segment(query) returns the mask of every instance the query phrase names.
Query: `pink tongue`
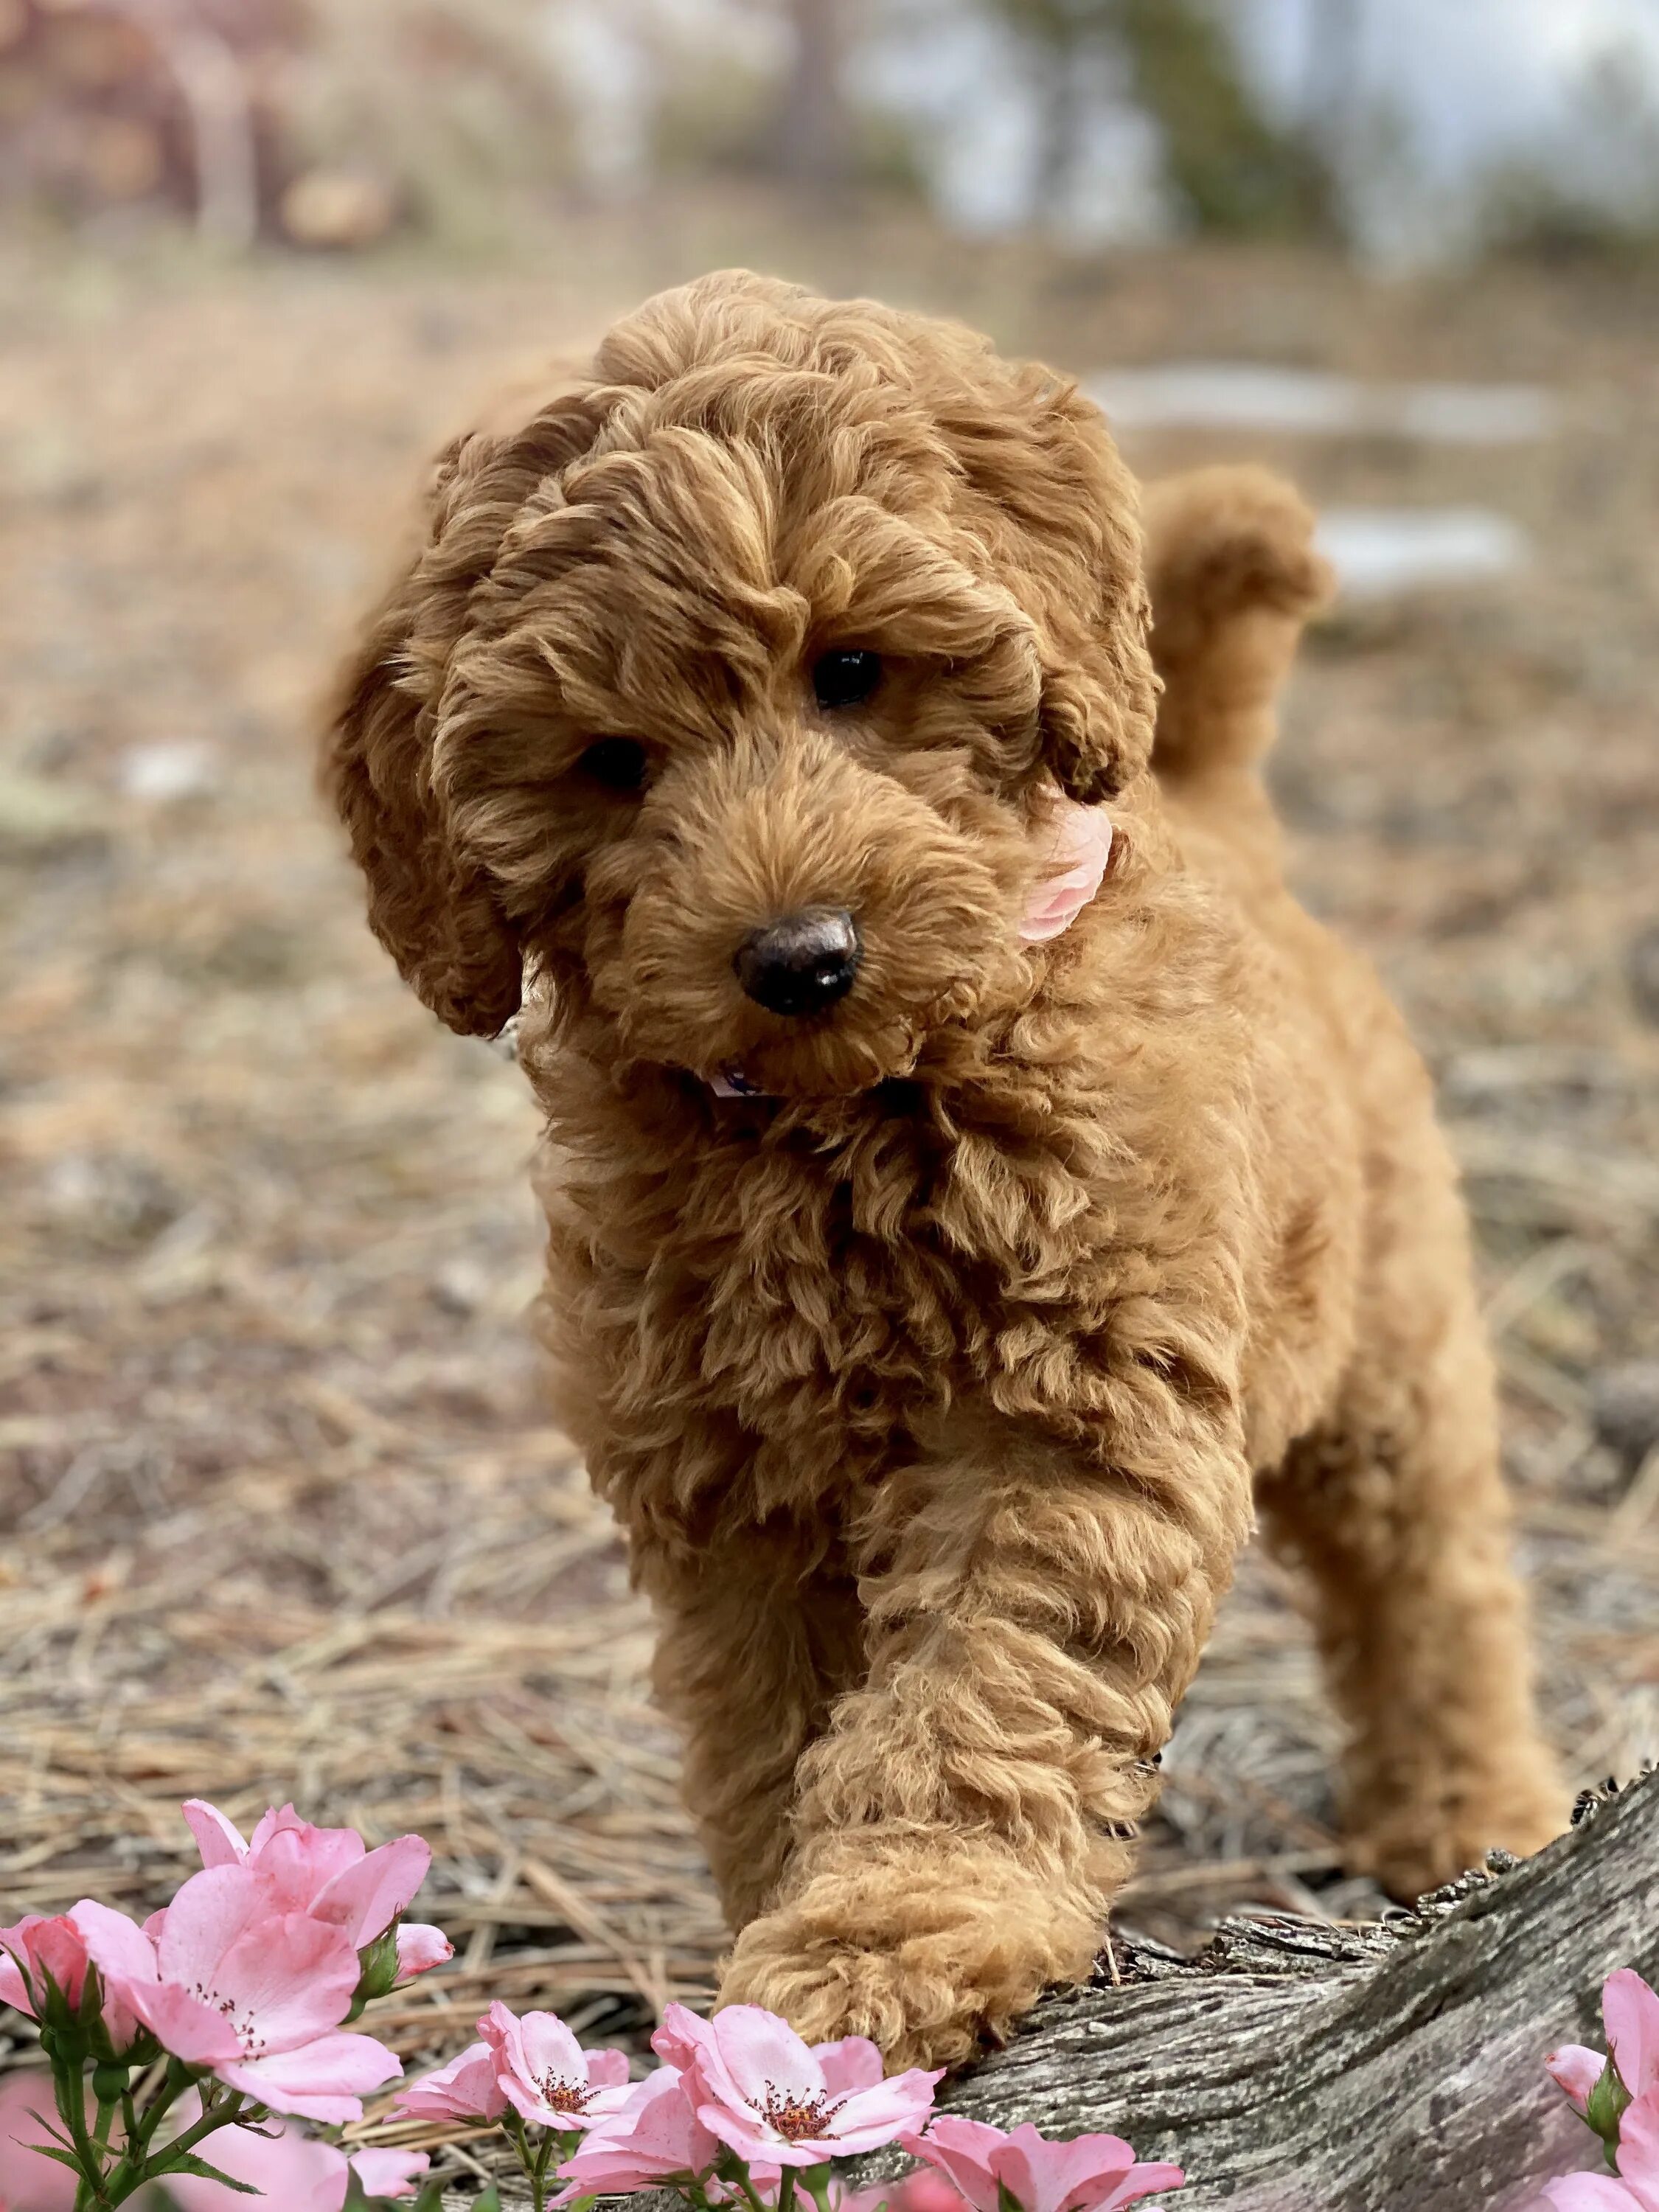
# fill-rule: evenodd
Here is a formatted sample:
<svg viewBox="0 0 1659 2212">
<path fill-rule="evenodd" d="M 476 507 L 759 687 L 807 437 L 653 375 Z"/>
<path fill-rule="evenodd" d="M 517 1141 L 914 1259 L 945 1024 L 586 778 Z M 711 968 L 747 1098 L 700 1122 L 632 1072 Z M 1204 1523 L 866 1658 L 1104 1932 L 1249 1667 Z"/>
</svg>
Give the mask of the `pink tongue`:
<svg viewBox="0 0 1659 2212">
<path fill-rule="evenodd" d="M 1095 896 L 1105 872 L 1112 846 L 1113 825 L 1103 808 L 1057 799 L 1048 832 L 1043 877 L 1036 888 L 1020 926 L 1019 937 L 1026 943 L 1044 942 L 1062 933 Z"/>
</svg>

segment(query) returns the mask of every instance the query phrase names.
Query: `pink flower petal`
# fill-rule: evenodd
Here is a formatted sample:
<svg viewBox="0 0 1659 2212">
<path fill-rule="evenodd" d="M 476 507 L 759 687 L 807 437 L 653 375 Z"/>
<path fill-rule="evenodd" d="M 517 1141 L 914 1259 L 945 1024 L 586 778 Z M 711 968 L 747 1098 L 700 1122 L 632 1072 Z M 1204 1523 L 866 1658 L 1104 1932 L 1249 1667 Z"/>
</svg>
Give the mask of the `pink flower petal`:
<svg viewBox="0 0 1659 2212">
<path fill-rule="evenodd" d="M 401 2061 L 372 2036 L 339 2031 L 321 2036 L 299 2048 L 214 2068 L 220 2079 L 254 2097 L 270 2110 L 333 2124 L 362 2119 L 361 2097 L 402 2074 Z"/>
<path fill-rule="evenodd" d="M 15 1959 L 0 1941 L 0 2005 L 7 2006 L 30 2017 L 33 2017 L 21 1971 Z"/>
<path fill-rule="evenodd" d="M 1602 2008 L 1610 2048 L 1620 2077 L 1632 2099 L 1641 2100 L 1659 2086 L 1659 1996 L 1633 1970 L 1623 1969 L 1610 1975 L 1603 1989 Z"/>
<path fill-rule="evenodd" d="M 222 1812 L 204 1801 L 192 1800 L 184 1802 L 182 1814 L 199 1848 L 204 1867 L 244 1863 L 249 1856 L 249 1847 L 236 1827 Z"/>
<path fill-rule="evenodd" d="M 447 1962 L 454 1955 L 453 1945 L 440 1929 L 430 1924 L 403 1922 L 398 1928 L 396 1940 L 398 1985 Z"/>
<path fill-rule="evenodd" d="M 431 2165 L 428 2154 L 388 2148 L 354 2151 L 349 2160 L 368 2195 L 395 2198 L 413 2196 Z"/>
<path fill-rule="evenodd" d="M 215 2068 L 236 2062 L 242 2055 L 244 2045 L 234 2027 L 215 2005 L 203 2001 L 175 1982 L 155 1985 L 129 1985 L 121 1992 L 169 2054 L 192 2066 Z"/>
<path fill-rule="evenodd" d="M 149 1935 L 125 1915 L 94 1900 L 82 1899 L 71 1910 L 70 1916 L 85 1943 L 88 1954 L 106 1978 L 138 1981 L 155 1981 L 160 1978 L 155 1946 Z"/>
<path fill-rule="evenodd" d="M 935 2086 L 945 2070 L 910 2069 L 848 2096 L 833 2114 L 823 2134 L 836 2148 L 836 2154 L 854 2154 L 882 2146 L 922 2123 L 932 2109 Z"/>
<path fill-rule="evenodd" d="M 661 2023 L 650 2038 L 652 2048 L 665 2060 L 666 2066 L 679 2073 L 690 2071 L 701 2051 L 712 2044 L 712 2031 L 708 2022 L 678 2002 L 670 2002 L 665 2009 Z"/>
<path fill-rule="evenodd" d="M 1606 2059 L 1602 2054 L 1583 2046 L 1569 2045 L 1550 2053 L 1544 2061 L 1546 2070 L 1581 2115 L 1584 2112 L 1589 2094 L 1605 2069 Z"/>
<path fill-rule="evenodd" d="M 482 2039 L 468 2047 L 454 2061 L 401 2089 L 394 2101 L 398 2110 L 416 2118 L 495 2120 L 507 2110 L 507 2101 L 496 2077 L 493 2051 Z"/>
<path fill-rule="evenodd" d="M 289 1905 L 307 1905 L 328 1882 L 362 1862 L 368 1851 L 362 1838 L 353 1829 L 323 1829 L 304 1821 L 289 1804 L 277 1812 L 268 1813 L 255 1829 L 248 1862 L 267 1876 Z"/>
<path fill-rule="evenodd" d="M 977 2212 L 999 2212 L 999 2188 L 990 2161 L 1007 2138 L 994 2126 L 944 2113 L 932 2118 L 925 2135 L 907 2130 L 897 2138 L 901 2148 L 933 2166 L 960 2191 Z"/>
<path fill-rule="evenodd" d="M 1645 2212 L 1659 2212 L 1659 2088 L 1648 2093 L 1628 2107 L 1621 2118 L 1618 2162 L 1620 2178 L 1632 2191 Z"/>
<path fill-rule="evenodd" d="M 884 2063 L 878 2047 L 868 2039 L 855 2036 L 811 2046 L 831 2095 L 838 2097 L 877 2085 L 884 2077 Z"/>
<path fill-rule="evenodd" d="M 1544 2185 L 1540 2198 L 1555 2212 L 1644 2212 L 1638 2200 L 1623 2184 L 1608 2176 L 1581 2173 L 1553 2179 Z"/>
<path fill-rule="evenodd" d="M 103 2021 L 116 2049 L 127 2049 L 138 2037 L 140 2021 L 148 2021 L 142 1992 L 155 1989 L 159 1973 L 155 1945 L 148 1928 L 140 1929 L 125 1916 L 92 1899 L 82 1899 L 73 1907 L 70 1917 L 104 1982 Z M 220 2020 L 209 2039 L 216 2041 L 222 2034 L 224 2023 Z M 201 2024 L 201 2034 L 210 2035 L 205 2023 Z"/>
<path fill-rule="evenodd" d="M 418 1836 L 405 1835 L 380 1847 L 336 1875 L 312 1898 L 308 1909 L 316 1917 L 344 1927 L 356 1949 L 362 1950 L 377 1940 L 409 1905 L 426 1878 L 431 1862 L 430 1847 Z"/>
</svg>

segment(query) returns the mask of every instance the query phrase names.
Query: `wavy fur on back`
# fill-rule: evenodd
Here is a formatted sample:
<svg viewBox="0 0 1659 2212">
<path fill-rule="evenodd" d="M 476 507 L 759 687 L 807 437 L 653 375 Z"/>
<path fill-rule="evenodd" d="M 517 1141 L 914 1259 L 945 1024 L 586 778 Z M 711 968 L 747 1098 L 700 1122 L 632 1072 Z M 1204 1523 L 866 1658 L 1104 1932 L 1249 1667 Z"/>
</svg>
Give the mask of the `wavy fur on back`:
<svg viewBox="0 0 1659 2212">
<path fill-rule="evenodd" d="M 368 882 L 370 921 L 423 1000 L 456 1029 L 490 1033 L 524 1004 L 521 1056 L 548 1118 L 546 1335 L 563 1413 L 622 1523 L 661 1623 L 658 1689 L 685 1731 L 688 1790 L 738 1936 L 723 1995 L 772 2005 L 813 2039 L 868 2033 L 896 2059 L 959 2060 L 1054 1982 L 1085 1974 L 1156 1788 L 1156 1763 L 1260 1499 L 1270 1535 L 1305 1564 L 1334 1691 L 1352 1729 L 1346 1812 L 1354 1859 L 1406 1892 L 1450 1875 L 1492 1844 L 1533 1847 L 1561 1809 L 1535 1728 L 1462 1209 L 1421 1066 L 1372 975 L 1289 898 L 1258 766 L 1300 623 L 1326 589 L 1301 502 L 1261 471 L 1202 471 L 1139 500 L 1098 416 L 1068 382 L 952 326 L 732 273 L 662 295 L 609 334 L 590 368 L 441 459 L 424 545 L 392 591 L 343 684 L 325 772 Z M 744 996 L 732 953 L 750 929 L 819 906 L 856 915 L 864 958 L 851 994 L 825 1015 L 780 1017 Z M 1094 902 L 1052 944 L 1019 940 L 1059 795 L 1111 812 L 1115 863 Z M 842 647 L 879 653 L 882 682 L 865 704 L 821 709 L 811 670 Z M 639 789 L 597 780 L 589 748 L 608 738 L 641 748 Z M 715 1095 L 734 1068 L 757 1096 Z"/>
</svg>

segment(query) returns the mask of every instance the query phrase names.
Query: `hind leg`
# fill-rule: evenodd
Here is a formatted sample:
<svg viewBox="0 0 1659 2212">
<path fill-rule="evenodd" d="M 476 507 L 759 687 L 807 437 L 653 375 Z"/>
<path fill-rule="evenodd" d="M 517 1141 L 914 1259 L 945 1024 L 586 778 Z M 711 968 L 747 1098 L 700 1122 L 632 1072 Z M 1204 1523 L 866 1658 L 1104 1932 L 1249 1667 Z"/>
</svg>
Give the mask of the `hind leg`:
<svg viewBox="0 0 1659 2212">
<path fill-rule="evenodd" d="M 1535 1850 L 1565 1825 L 1565 1795 L 1534 1713 L 1525 1599 L 1510 1559 L 1510 1516 L 1500 1474 L 1492 1370 L 1462 1254 L 1462 1221 L 1431 1195 L 1429 1213 L 1383 1244 L 1355 1361 L 1334 1420 L 1296 1445 L 1261 1498 L 1267 1535 L 1311 1575 L 1316 1625 L 1333 1696 L 1352 1734 L 1345 1764 L 1345 1818 L 1353 1864 L 1407 1899 L 1479 1863 L 1489 1847 Z"/>
</svg>

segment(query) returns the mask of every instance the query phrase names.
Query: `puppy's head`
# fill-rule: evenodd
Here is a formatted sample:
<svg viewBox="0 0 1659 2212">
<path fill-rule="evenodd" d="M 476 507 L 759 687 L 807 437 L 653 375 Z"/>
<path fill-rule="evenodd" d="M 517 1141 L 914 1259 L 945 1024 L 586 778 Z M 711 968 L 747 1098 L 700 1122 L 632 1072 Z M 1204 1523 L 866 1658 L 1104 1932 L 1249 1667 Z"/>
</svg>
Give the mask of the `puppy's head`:
<svg viewBox="0 0 1659 2212">
<path fill-rule="evenodd" d="M 1019 987 L 1018 918 L 1042 871 L 1043 819 L 1055 796 L 1105 803 L 1146 767 L 1153 699 L 1138 532 L 1129 483 L 1095 410 L 1047 371 L 1006 365 L 963 330 L 731 274 L 663 295 L 609 334 L 592 368 L 508 434 L 466 436 L 440 463 L 425 548 L 392 592 L 347 678 L 326 771 L 369 884 L 371 922 L 424 1001 L 458 1030 L 493 1034 L 518 1009 L 526 965 L 550 982 L 559 1022 L 608 1024 L 617 1057 L 685 1066 L 714 1084 L 795 1097 L 861 1088 L 910 1067 L 930 1039 Z"/>
</svg>

